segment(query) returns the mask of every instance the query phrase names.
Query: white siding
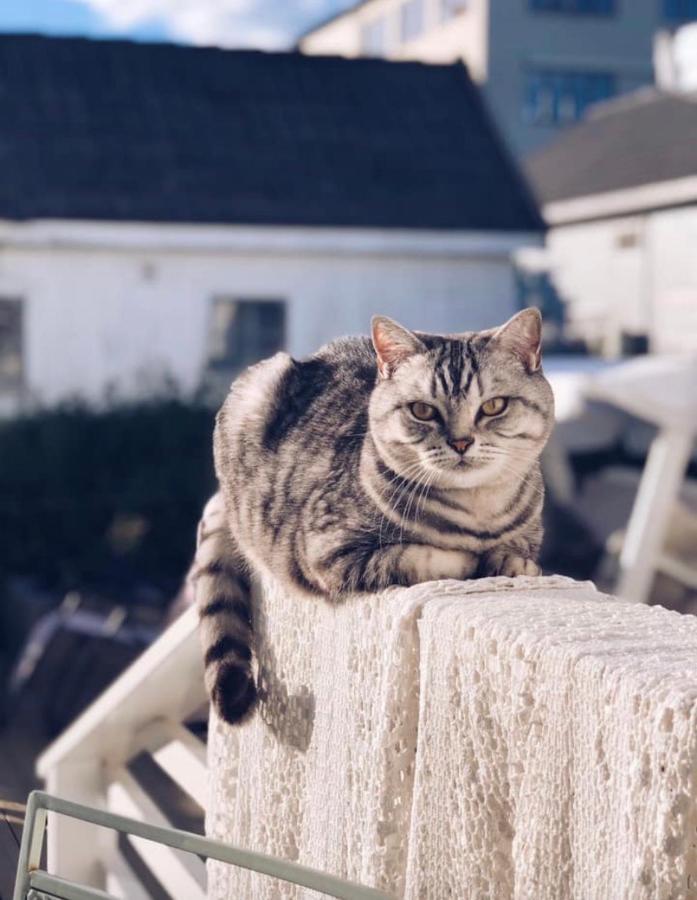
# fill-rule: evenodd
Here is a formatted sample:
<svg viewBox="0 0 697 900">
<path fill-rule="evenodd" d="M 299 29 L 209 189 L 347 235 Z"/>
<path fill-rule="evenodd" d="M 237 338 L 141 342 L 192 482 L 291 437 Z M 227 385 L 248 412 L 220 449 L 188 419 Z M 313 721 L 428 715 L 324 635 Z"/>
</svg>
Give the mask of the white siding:
<svg viewBox="0 0 697 900">
<path fill-rule="evenodd" d="M 697 354 L 697 253 L 697 207 L 669 210 L 654 214 L 651 220 L 652 240 L 650 266 L 652 275 L 653 301 L 652 332 L 656 351 L 661 352 L 675 352 L 688 351 Z"/>
<path fill-rule="evenodd" d="M 502 321 L 514 311 L 514 286 L 509 258 L 512 247 L 535 239 L 493 236 L 477 242 L 451 235 L 425 234 L 418 253 L 419 237 L 393 241 L 386 233 L 354 232 L 350 237 L 322 243 L 322 235 L 304 250 L 261 244 L 232 242 L 225 246 L 225 229 L 217 229 L 208 249 L 200 237 L 205 230 L 188 229 L 190 246 L 167 247 L 158 237 L 166 232 L 170 237 L 177 229 L 133 226 L 131 241 L 110 241 L 116 235 L 129 235 L 129 226 L 83 226 L 80 240 L 42 237 L 6 242 L 0 265 L 0 293 L 23 297 L 26 303 L 25 354 L 26 381 L 31 396 L 49 404 L 74 394 L 99 400 L 111 384 L 127 395 L 148 392 L 165 374 L 174 376 L 185 391 L 197 387 L 205 360 L 210 299 L 219 294 L 241 299 L 278 298 L 288 301 L 288 350 L 295 355 L 305 355 L 336 335 L 367 332 L 371 315 L 378 312 L 397 317 L 408 325 L 434 331 L 482 328 Z"/>
<path fill-rule="evenodd" d="M 552 274 L 563 298 L 569 302 L 568 317 L 572 333 L 590 341 L 608 355 L 615 355 L 619 352 L 621 331 L 639 332 L 646 331 L 648 326 L 646 313 L 647 305 L 643 267 L 645 239 L 643 221 L 637 217 L 602 222 L 576 225 L 554 229 L 549 233 L 548 244 Z M 635 246 L 620 246 L 631 236 L 638 242 Z"/>
<path fill-rule="evenodd" d="M 547 243 L 551 270 L 562 295 L 569 303 L 569 319 L 575 333 L 600 345 L 606 354 L 613 355 L 619 351 L 621 331 L 648 334 L 652 352 L 697 352 L 697 258 L 694 249 L 697 244 L 697 206 L 560 227 L 550 230 Z"/>
<path fill-rule="evenodd" d="M 361 55 L 361 28 L 362 22 L 355 16 L 344 16 L 332 21 L 319 30 L 300 40 L 300 47 L 302 51 L 311 55 L 336 55 L 350 57 L 356 57 Z"/>
<path fill-rule="evenodd" d="M 487 41 L 488 0 L 469 0 L 465 9 L 447 20 L 443 18 L 441 0 L 423 0 L 423 28 L 420 34 L 408 40 L 403 40 L 400 31 L 400 15 L 404 0 L 374 0 L 314 31 L 299 42 L 302 51 L 309 54 L 334 54 L 353 57 L 365 54 L 361 39 L 362 27 L 379 19 L 384 23 L 385 46 L 382 55 L 395 59 L 416 59 L 434 63 L 447 63 L 459 59 L 465 59 L 473 76 L 479 80 L 485 77 L 488 48 Z"/>
</svg>

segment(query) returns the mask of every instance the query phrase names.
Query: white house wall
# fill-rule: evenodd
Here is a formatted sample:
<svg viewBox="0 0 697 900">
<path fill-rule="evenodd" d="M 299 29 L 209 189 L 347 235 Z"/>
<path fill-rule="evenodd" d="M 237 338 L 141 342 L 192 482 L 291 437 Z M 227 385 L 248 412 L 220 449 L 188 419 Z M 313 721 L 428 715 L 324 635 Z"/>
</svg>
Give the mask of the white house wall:
<svg viewBox="0 0 697 900">
<path fill-rule="evenodd" d="M 631 334 L 648 334 L 652 352 L 697 352 L 697 236 L 697 206 L 556 227 L 549 232 L 547 243 L 551 271 L 562 296 L 568 303 L 568 319 L 574 332 L 600 348 L 609 356 L 619 353 L 622 330 Z"/>
<path fill-rule="evenodd" d="M 567 302 L 567 315 L 572 333 L 588 340 L 608 355 L 616 355 L 620 349 L 621 331 L 641 332 L 646 329 L 643 275 L 642 271 L 643 245 L 622 247 L 619 243 L 643 242 L 643 224 L 641 218 L 631 218 L 554 228 L 548 235 L 551 269 L 557 286 L 562 296 Z"/>
<path fill-rule="evenodd" d="M 535 238 L 427 234 L 395 240 L 387 233 L 354 232 L 344 238 L 315 235 L 304 250 L 280 239 L 266 252 L 262 246 L 273 243 L 271 229 L 265 242 L 259 231 L 248 240 L 200 240 L 202 230 L 189 229 L 178 242 L 176 228 L 99 226 L 65 233 L 14 229 L 0 246 L 0 296 L 23 297 L 25 310 L 24 353 L 28 395 L 48 404 L 76 395 L 99 401 L 110 386 L 126 396 L 150 391 L 167 375 L 173 376 L 185 392 L 198 387 L 205 361 L 211 298 L 222 295 L 237 299 L 283 299 L 287 301 L 287 350 L 300 357 L 337 335 L 367 332 L 371 315 L 378 312 L 396 317 L 409 326 L 436 331 L 476 329 L 500 323 L 515 310 L 515 294 L 510 258 L 511 248 Z"/>
<path fill-rule="evenodd" d="M 697 206 L 687 208 L 667 210 L 653 214 L 651 218 L 651 257 L 648 264 L 651 272 L 653 295 L 653 311 L 652 330 L 655 348 L 659 352 L 697 352 L 697 229 Z"/>
<path fill-rule="evenodd" d="M 470 0 L 463 12 L 443 21 L 441 0 L 423 0 L 423 29 L 417 37 L 406 40 L 400 35 L 400 15 L 405 0 L 374 0 L 334 20 L 301 40 L 300 45 L 303 52 L 310 54 L 333 54 L 355 57 L 367 52 L 362 46 L 361 33 L 364 26 L 379 20 L 383 22 L 385 43 L 383 55 L 396 59 L 414 59 L 432 63 L 449 63 L 457 59 L 465 59 L 474 78 L 481 80 L 486 77 L 488 0 Z"/>
</svg>

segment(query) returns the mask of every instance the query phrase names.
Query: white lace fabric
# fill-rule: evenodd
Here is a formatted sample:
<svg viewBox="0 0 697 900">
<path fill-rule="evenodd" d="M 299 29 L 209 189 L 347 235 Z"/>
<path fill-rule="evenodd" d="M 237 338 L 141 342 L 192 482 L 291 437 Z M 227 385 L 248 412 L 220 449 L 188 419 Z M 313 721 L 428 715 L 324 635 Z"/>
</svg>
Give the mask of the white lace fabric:
<svg viewBox="0 0 697 900">
<path fill-rule="evenodd" d="M 697 618 L 619 601 L 596 592 L 592 585 L 551 577 L 432 583 L 351 600 L 339 608 L 289 595 L 269 584 L 259 592 L 258 626 L 263 699 L 259 714 L 238 729 L 212 719 L 209 743 L 210 799 L 207 823 L 208 835 L 251 849 L 294 860 L 406 898 L 498 898 L 626 900 L 697 897 Z M 209 897 L 216 900 L 312 897 L 316 894 L 220 864 L 209 864 Z"/>
</svg>

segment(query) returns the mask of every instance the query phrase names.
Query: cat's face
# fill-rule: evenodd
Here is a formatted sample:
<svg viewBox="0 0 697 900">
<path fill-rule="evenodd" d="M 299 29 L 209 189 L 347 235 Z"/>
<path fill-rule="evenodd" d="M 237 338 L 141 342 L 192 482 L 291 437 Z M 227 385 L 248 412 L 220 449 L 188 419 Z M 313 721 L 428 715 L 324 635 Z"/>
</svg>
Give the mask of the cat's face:
<svg viewBox="0 0 697 900">
<path fill-rule="evenodd" d="M 499 329 L 445 337 L 413 333 L 388 319 L 377 316 L 373 321 L 373 342 L 376 349 L 379 377 L 370 402 L 370 432 L 380 452 L 392 469 L 402 477 L 429 485 L 453 488 L 468 488 L 523 477 L 543 449 L 554 423 L 553 393 L 540 368 L 540 316 L 536 310 L 524 310 Z"/>
</svg>

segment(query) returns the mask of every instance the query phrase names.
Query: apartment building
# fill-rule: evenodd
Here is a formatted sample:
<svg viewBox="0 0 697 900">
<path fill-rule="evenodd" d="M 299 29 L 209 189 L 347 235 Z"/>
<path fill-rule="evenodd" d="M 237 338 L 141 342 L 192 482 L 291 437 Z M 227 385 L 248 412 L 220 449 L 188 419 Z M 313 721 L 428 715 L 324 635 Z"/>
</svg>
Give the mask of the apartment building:
<svg viewBox="0 0 697 900">
<path fill-rule="evenodd" d="M 463 58 L 474 78 L 483 84 L 491 110 L 514 152 L 521 157 L 549 142 L 563 127 L 580 119 L 591 104 L 653 82 L 652 52 L 654 35 L 697 17 L 697 0 L 364 0 L 329 20 L 319 24 L 300 38 L 299 49 L 309 54 L 337 54 L 347 56 L 381 56 L 397 59 L 415 59 L 438 63 Z"/>
<path fill-rule="evenodd" d="M 662 40 L 657 62 L 658 85 L 595 107 L 581 124 L 569 129 L 549 146 L 530 156 L 525 166 L 549 227 L 544 255 L 525 253 L 549 272 L 564 299 L 568 331 L 610 357 L 647 348 L 654 353 L 697 353 L 697 102 L 697 22 L 678 31 L 672 41 Z"/>
</svg>

